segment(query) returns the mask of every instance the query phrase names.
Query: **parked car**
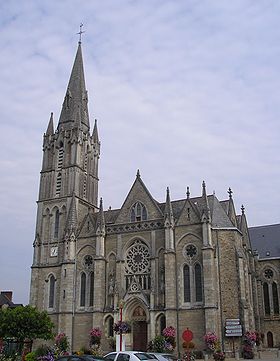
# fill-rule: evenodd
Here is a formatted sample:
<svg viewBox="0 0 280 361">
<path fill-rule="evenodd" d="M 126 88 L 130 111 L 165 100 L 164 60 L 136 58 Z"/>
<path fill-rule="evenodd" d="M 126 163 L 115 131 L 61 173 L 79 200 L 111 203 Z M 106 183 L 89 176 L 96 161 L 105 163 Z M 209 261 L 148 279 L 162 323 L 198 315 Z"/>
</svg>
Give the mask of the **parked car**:
<svg viewBox="0 0 280 361">
<path fill-rule="evenodd" d="M 139 351 L 120 351 L 118 352 L 111 352 L 105 355 L 104 358 L 107 361 L 137 361 L 142 360 L 140 361 L 153 360 L 157 360 L 156 358 L 148 353 Z"/>
<path fill-rule="evenodd" d="M 88 354 L 81 355 L 77 355 L 73 354 L 75 355 L 67 355 L 61 356 L 56 359 L 56 361 L 99 361 L 104 360 L 104 358 L 100 356 L 96 356 Z"/>
<path fill-rule="evenodd" d="M 159 361 L 176 361 L 178 360 L 176 356 L 172 354 L 164 353 L 160 353 L 148 352 L 148 353 Z"/>
</svg>

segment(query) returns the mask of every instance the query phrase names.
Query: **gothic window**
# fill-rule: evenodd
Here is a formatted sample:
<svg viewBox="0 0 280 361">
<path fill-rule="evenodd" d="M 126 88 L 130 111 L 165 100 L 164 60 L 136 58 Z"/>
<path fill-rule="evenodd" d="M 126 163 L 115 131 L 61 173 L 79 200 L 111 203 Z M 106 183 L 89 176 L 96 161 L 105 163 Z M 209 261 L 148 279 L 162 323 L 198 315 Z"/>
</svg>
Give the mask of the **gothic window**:
<svg viewBox="0 0 280 361">
<path fill-rule="evenodd" d="M 132 206 L 131 210 L 130 217 L 131 222 L 137 222 L 147 220 L 147 212 L 146 208 L 143 203 L 139 202 L 137 202 Z"/>
<path fill-rule="evenodd" d="M 58 238 L 59 228 L 59 219 L 60 215 L 59 214 L 59 210 L 56 210 L 55 217 L 54 233 L 54 238 Z"/>
<path fill-rule="evenodd" d="M 49 279 L 49 303 L 48 307 L 50 308 L 54 308 L 54 301 L 55 285 L 55 278 L 52 274 Z"/>
<path fill-rule="evenodd" d="M 166 319 L 165 315 L 164 315 L 160 316 L 159 324 L 160 328 L 159 332 L 160 331 L 159 335 L 160 334 L 161 336 L 164 329 L 165 327 L 166 329 Z"/>
<path fill-rule="evenodd" d="M 279 305 L 278 292 L 278 288 L 276 282 L 273 282 L 272 285 L 272 294 L 273 304 L 274 314 L 280 315 L 279 314 Z"/>
<path fill-rule="evenodd" d="M 114 335 L 113 327 L 114 323 L 114 320 L 112 316 L 108 316 L 106 321 L 107 327 L 107 337 L 113 337 Z"/>
<path fill-rule="evenodd" d="M 144 290 L 150 289 L 150 255 L 149 250 L 147 246 L 144 242 L 140 240 L 136 240 L 133 245 L 129 247 L 126 253 L 125 271 L 126 275 L 126 287 L 128 288 L 134 282 L 134 290 L 136 290 L 137 286 Z"/>
<path fill-rule="evenodd" d="M 268 284 L 265 282 L 263 285 L 263 292 L 264 302 L 265 314 L 268 315 L 270 314 L 270 308 L 269 291 Z"/>
<path fill-rule="evenodd" d="M 184 256 L 187 258 L 192 258 L 197 255 L 197 248 L 192 244 L 190 244 L 186 246 L 184 250 Z"/>
<path fill-rule="evenodd" d="M 86 292 L 86 275 L 83 271 L 81 274 L 81 278 L 80 295 L 80 306 L 83 307 L 85 306 Z"/>
<path fill-rule="evenodd" d="M 90 293 L 89 306 L 93 306 L 94 296 L 94 274 L 92 271 L 90 274 Z"/>
<path fill-rule="evenodd" d="M 274 278 L 273 277 L 273 271 L 270 269 L 265 269 L 264 273 L 264 277 L 269 280 L 270 279 Z"/>
<path fill-rule="evenodd" d="M 202 281 L 201 268 L 200 264 L 197 263 L 195 266 L 195 288 L 196 302 L 202 302 Z"/>
<path fill-rule="evenodd" d="M 93 257 L 90 255 L 86 255 L 84 258 L 84 265 L 87 269 L 92 268 L 93 264 Z"/>
<path fill-rule="evenodd" d="M 191 300 L 190 283 L 190 267 L 187 265 L 185 265 L 183 270 L 184 286 L 184 302 L 190 302 Z"/>
</svg>

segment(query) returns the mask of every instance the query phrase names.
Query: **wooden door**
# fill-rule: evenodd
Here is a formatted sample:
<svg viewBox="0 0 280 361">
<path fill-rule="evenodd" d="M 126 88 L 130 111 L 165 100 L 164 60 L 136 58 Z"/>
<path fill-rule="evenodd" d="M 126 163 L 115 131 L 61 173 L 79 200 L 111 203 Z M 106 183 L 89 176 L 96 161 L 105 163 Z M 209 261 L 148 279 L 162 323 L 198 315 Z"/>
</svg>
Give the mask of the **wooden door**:
<svg viewBox="0 0 280 361">
<path fill-rule="evenodd" d="M 267 344 L 268 348 L 272 348 L 274 347 L 273 343 L 274 345 L 273 339 L 273 335 L 270 331 L 268 332 L 267 333 Z"/>
<path fill-rule="evenodd" d="M 147 349 L 147 325 L 146 321 L 134 321 L 133 324 L 133 350 L 140 351 L 146 351 Z"/>
</svg>

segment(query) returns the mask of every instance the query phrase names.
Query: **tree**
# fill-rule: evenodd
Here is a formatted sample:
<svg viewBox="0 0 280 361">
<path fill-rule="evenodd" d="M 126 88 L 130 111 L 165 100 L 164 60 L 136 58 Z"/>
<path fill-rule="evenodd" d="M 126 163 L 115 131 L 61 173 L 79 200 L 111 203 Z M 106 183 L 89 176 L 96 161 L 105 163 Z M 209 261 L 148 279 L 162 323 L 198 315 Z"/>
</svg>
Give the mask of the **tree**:
<svg viewBox="0 0 280 361">
<path fill-rule="evenodd" d="M 35 339 L 42 339 L 46 340 L 51 339 L 54 337 L 52 330 L 54 325 L 51 320 L 46 311 L 40 312 L 34 307 L 28 305 L 26 306 L 19 306 L 14 308 L 0 309 L 0 338 L 5 339 L 13 339 L 17 341 L 22 343 L 27 340 L 31 341 Z"/>
</svg>

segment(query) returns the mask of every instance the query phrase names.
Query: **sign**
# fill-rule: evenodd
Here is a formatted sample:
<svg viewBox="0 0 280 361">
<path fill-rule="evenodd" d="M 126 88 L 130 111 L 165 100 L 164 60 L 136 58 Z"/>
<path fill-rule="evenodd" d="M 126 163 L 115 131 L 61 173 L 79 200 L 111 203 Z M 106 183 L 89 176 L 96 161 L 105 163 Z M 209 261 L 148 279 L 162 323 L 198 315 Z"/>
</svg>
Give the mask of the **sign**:
<svg viewBox="0 0 280 361">
<path fill-rule="evenodd" d="M 242 330 L 242 326 L 240 322 L 240 319 L 226 319 L 225 324 L 225 336 L 228 337 L 240 337 L 243 335 Z"/>
<path fill-rule="evenodd" d="M 191 330 L 187 329 L 183 332 L 182 337 L 184 340 L 184 341 L 189 342 L 193 339 L 193 334 Z"/>
</svg>

